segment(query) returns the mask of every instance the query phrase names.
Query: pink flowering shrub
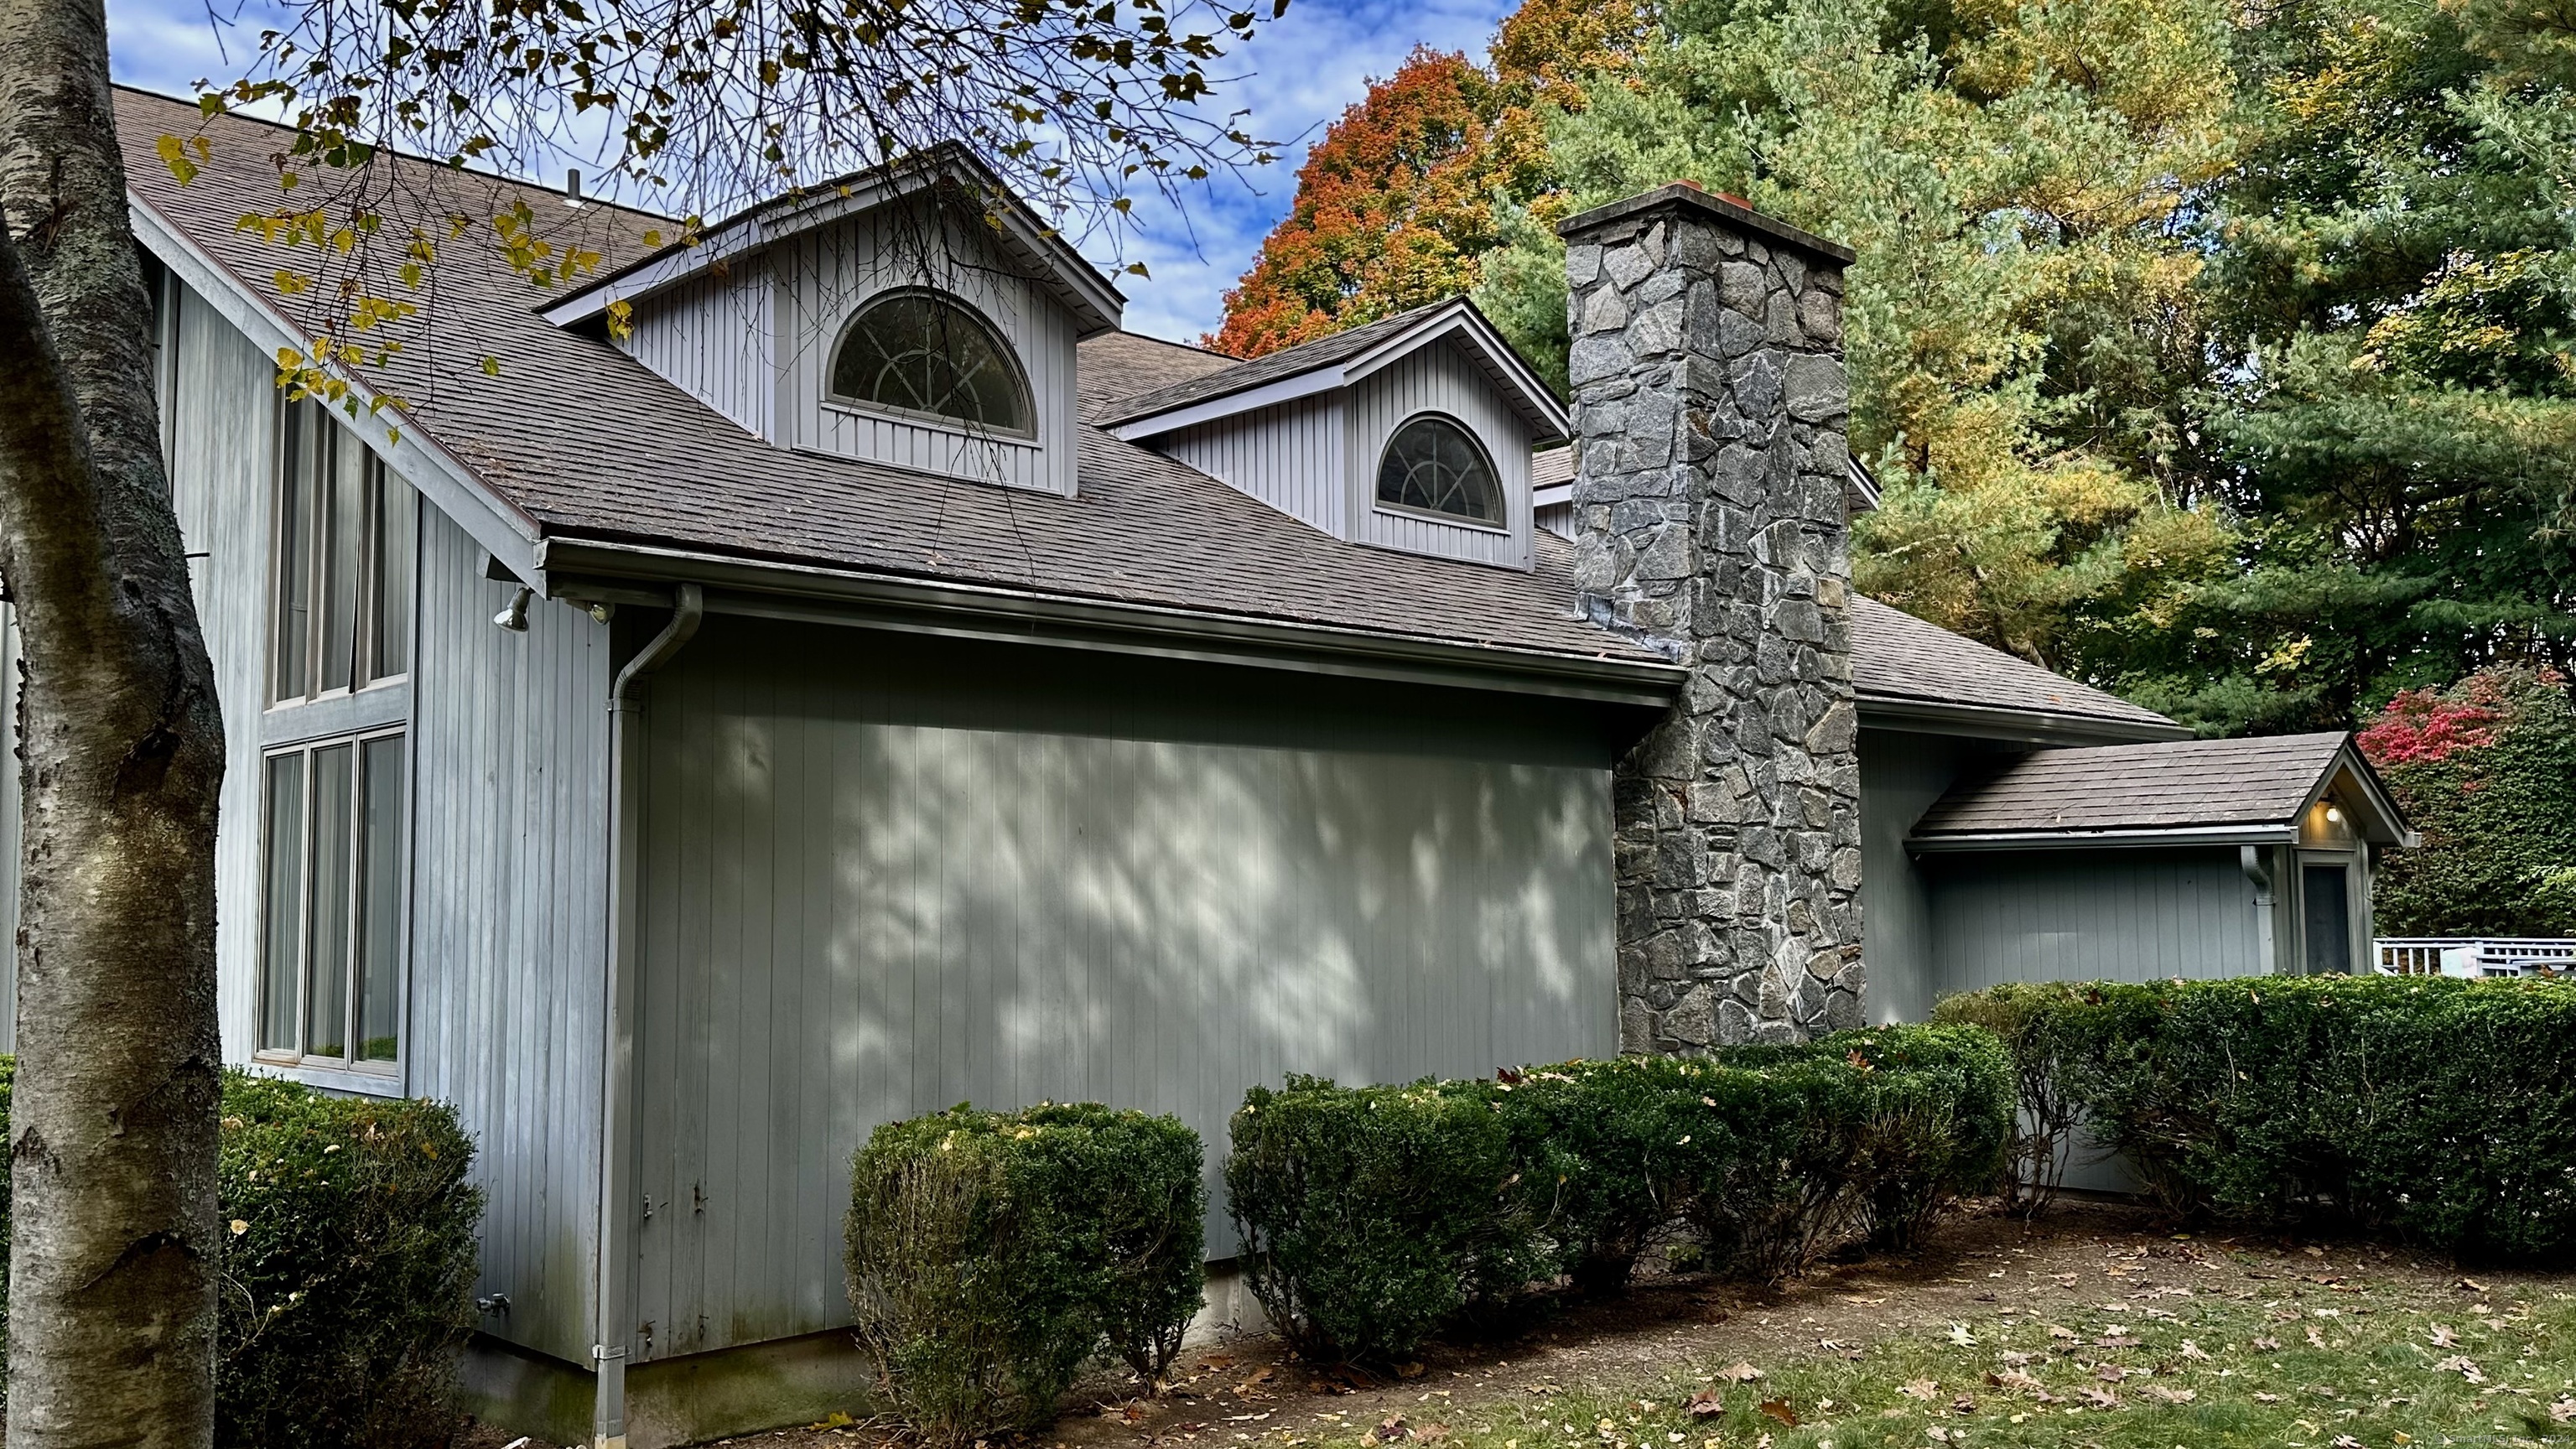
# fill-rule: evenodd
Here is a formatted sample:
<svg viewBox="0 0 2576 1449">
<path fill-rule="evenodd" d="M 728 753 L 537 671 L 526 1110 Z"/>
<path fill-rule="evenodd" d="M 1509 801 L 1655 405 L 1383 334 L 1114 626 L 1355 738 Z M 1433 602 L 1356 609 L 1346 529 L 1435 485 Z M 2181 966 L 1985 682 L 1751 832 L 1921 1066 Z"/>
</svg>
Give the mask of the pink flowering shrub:
<svg viewBox="0 0 2576 1449">
<path fill-rule="evenodd" d="M 2576 936 L 2576 713 L 2564 676 L 2555 671 L 2494 668 L 2472 674 L 2447 690 L 2410 690 L 2396 696 L 2359 736 L 2360 749 L 2382 774 L 2424 839 L 2420 847 L 2385 858 L 2373 897 L 2377 928 L 2384 935 Z"/>
</svg>

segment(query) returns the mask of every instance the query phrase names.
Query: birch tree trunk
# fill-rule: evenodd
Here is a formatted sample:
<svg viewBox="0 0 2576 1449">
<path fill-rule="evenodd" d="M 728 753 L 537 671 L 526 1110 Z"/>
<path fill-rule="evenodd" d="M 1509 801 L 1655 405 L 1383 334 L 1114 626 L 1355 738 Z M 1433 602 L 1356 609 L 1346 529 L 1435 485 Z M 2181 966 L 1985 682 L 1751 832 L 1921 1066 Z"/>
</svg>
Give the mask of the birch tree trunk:
<svg viewBox="0 0 2576 1449">
<path fill-rule="evenodd" d="M 22 912 L 17 943 L 19 1063 L 13 1105 L 7 1434 L 11 1449 L 114 1445 L 204 1447 L 212 1438 L 219 1054 L 214 971 L 214 841 L 224 736 L 159 447 L 146 300 L 115 137 L 101 0 L 0 0 L 0 522 L 0 570 L 21 631 Z"/>
</svg>

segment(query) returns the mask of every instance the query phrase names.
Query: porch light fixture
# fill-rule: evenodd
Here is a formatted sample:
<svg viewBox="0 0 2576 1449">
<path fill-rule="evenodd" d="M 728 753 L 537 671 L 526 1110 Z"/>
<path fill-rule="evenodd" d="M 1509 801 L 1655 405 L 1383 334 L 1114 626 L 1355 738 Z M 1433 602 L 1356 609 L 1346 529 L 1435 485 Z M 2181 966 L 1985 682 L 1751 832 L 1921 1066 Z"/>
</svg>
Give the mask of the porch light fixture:
<svg viewBox="0 0 2576 1449">
<path fill-rule="evenodd" d="M 493 616 L 493 623 L 499 627 L 510 632 L 523 633 L 528 630 L 527 613 L 533 597 L 533 589 L 522 585 L 515 593 L 510 604 Z"/>
</svg>

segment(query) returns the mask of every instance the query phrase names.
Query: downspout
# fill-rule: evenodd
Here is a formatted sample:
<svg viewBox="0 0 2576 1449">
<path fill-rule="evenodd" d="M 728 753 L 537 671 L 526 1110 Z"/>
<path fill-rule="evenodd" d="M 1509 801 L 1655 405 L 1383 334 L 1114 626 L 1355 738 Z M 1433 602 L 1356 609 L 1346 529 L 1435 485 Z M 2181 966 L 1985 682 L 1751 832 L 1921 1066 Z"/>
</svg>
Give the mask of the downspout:
<svg viewBox="0 0 2576 1449">
<path fill-rule="evenodd" d="M 2277 974 L 2282 970 L 2276 952 L 2275 898 L 2271 871 L 2265 859 L 2268 847 L 2240 845 L 2240 865 L 2245 875 L 2254 884 L 2259 956 L 2267 973 Z"/>
<path fill-rule="evenodd" d="M 626 1119 L 632 1072 L 634 987 L 640 923 L 639 886 L 643 775 L 637 756 L 643 709 L 636 687 L 665 664 L 693 637 L 703 618 L 703 593 L 698 583 L 676 585 L 672 615 L 661 631 L 618 672 L 608 697 L 611 727 L 607 954 L 603 1006 L 603 1076 L 600 1109 L 600 1187 L 594 1291 L 596 1310 L 593 1358 L 596 1369 L 593 1449 L 626 1449 L 625 1364 L 631 1332 L 627 1296 L 632 1255 L 629 1230 L 634 1146 Z"/>
</svg>

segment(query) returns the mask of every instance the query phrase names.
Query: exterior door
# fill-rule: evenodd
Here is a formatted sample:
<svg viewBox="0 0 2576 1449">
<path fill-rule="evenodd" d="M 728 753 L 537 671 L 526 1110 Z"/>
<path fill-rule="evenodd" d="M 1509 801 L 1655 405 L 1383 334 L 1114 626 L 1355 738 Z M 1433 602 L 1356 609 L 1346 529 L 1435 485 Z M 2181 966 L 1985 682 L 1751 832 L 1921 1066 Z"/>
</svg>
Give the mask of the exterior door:
<svg viewBox="0 0 2576 1449">
<path fill-rule="evenodd" d="M 2307 974 L 2349 974 L 2353 969 L 2352 946 L 2350 868 L 2345 861 L 2320 862 L 2311 860 L 2301 863 L 2302 936 L 2304 953 L 2303 967 Z"/>
</svg>

